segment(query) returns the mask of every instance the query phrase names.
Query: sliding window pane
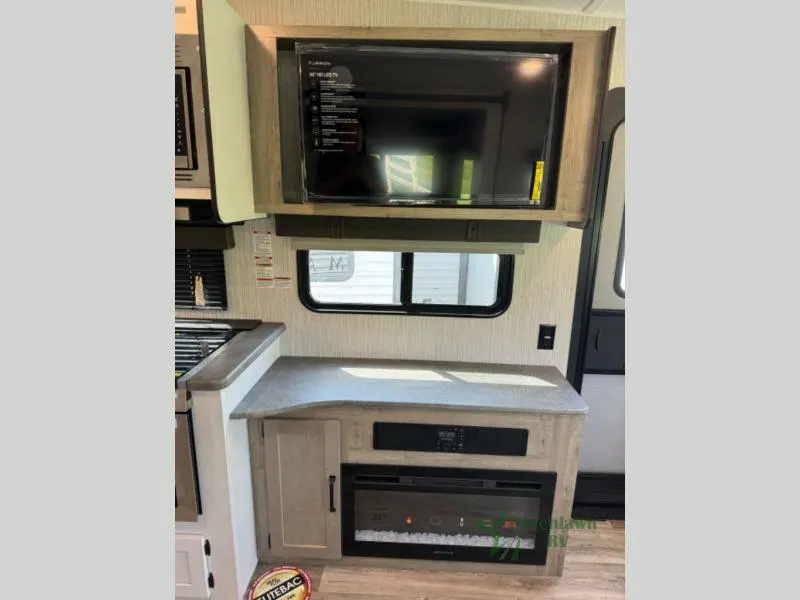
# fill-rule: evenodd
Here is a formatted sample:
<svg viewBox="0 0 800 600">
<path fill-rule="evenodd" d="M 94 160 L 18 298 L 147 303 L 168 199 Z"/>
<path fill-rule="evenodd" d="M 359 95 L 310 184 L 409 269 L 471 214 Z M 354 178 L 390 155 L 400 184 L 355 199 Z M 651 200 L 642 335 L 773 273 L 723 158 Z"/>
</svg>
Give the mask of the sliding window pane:
<svg viewBox="0 0 800 600">
<path fill-rule="evenodd" d="M 311 298 L 318 303 L 333 304 L 383 305 L 400 305 L 400 252 L 332 251 L 311 250 L 308 255 L 309 289 Z"/>
<path fill-rule="evenodd" d="M 499 264 L 499 256 L 495 254 L 451 253 L 414 253 L 412 293 L 412 303 L 417 304 L 424 304 L 474 306 L 493 306 L 497 299 Z"/>
</svg>

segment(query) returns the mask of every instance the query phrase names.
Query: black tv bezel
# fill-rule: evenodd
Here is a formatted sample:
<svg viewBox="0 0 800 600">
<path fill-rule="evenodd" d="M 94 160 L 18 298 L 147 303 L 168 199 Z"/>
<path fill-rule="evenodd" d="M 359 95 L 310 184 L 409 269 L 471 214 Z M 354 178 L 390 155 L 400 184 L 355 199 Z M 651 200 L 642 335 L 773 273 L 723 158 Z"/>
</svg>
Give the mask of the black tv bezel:
<svg viewBox="0 0 800 600">
<path fill-rule="evenodd" d="M 280 135 L 282 179 L 291 179 L 291 186 L 284 185 L 284 193 L 287 188 L 294 190 L 301 197 L 284 197 L 283 201 L 288 204 L 297 204 L 388 207 L 397 206 L 433 209 L 442 208 L 483 209 L 554 210 L 558 189 L 558 183 L 564 134 L 569 82 L 571 75 L 572 43 L 468 41 L 402 40 L 387 40 L 336 38 L 283 37 L 276 39 L 278 82 L 281 87 L 281 56 L 290 53 L 294 59 L 291 64 L 296 71 L 296 44 L 323 44 L 329 46 L 374 46 L 463 50 L 541 54 L 554 54 L 558 56 L 557 77 L 550 127 L 550 136 L 545 149 L 546 160 L 542 185 L 542 202 L 536 206 L 528 201 L 513 202 L 499 201 L 496 205 L 482 202 L 461 203 L 457 198 L 422 203 L 394 202 L 375 199 L 363 200 L 351 199 L 309 199 L 305 183 L 303 163 L 305 159 L 302 138 L 304 134 L 302 112 L 303 108 L 302 83 L 295 71 L 294 76 L 295 90 L 280 90 L 279 117 L 280 130 L 284 133 L 285 111 L 294 111 L 292 118 L 300 125 L 296 140 Z"/>
</svg>

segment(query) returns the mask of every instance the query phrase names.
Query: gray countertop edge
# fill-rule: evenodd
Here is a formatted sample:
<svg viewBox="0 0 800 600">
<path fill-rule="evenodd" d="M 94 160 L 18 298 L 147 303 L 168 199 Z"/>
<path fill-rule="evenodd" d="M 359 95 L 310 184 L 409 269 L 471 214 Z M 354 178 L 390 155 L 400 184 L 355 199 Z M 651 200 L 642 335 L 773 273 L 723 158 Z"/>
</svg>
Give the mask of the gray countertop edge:
<svg viewBox="0 0 800 600">
<path fill-rule="evenodd" d="M 285 323 L 276 323 L 263 322 L 252 330 L 240 332 L 205 361 L 195 373 L 190 372 L 178 382 L 179 386 L 190 391 L 218 391 L 230 386 L 237 377 L 268 347 L 279 338 L 286 329 Z"/>
<path fill-rule="evenodd" d="M 571 410 L 525 409 L 504 407 L 500 409 L 492 406 L 477 406 L 455 405 L 443 403 L 420 403 L 372 402 L 345 400 L 330 400 L 310 401 L 302 404 L 270 410 L 256 409 L 249 409 L 243 405 L 251 403 L 245 397 L 230 415 L 230 419 L 263 419 L 320 407 L 358 405 L 374 408 L 404 409 L 408 408 L 415 409 L 443 410 L 462 412 L 492 412 L 528 414 L 577 415 L 588 415 L 588 405 L 579 409 Z"/>
</svg>

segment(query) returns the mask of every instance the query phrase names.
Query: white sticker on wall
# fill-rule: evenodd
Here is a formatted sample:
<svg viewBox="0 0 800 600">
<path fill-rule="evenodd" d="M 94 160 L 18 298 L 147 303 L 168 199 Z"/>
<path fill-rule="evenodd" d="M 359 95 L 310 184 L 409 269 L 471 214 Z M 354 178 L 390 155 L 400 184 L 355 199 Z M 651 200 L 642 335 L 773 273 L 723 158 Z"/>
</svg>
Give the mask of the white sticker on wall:
<svg viewBox="0 0 800 600">
<path fill-rule="evenodd" d="M 273 256 L 267 255 L 265 256 L 255 256 L 254 259 L 255 264 L 259 265 L 263 265 L 271 267 L 274 267 Z"/>
<path fill-rule="evenodd" d="M 271 288 L 275 286 L 274 270 L 274 265 L 272 251 L 272 234 L 271 230 L 253 230 L 253 239 L 254 266 L 256 287 L 263 288 Z"/>
<path fill-rule="evenodd" d="M 253 230 L 253 250 L 255 256 L 272 256 L 272 234 L 270 230 Z"/>
<path fill-rule="evenodd" d="M 260 262 L 256 259 L 255 266 L 255 275 L 256 287 L 265 288 L 270 288 L 274 287 L 275 283 L 273 268 L 271 260 L 268 262 Z"/>
</svg>

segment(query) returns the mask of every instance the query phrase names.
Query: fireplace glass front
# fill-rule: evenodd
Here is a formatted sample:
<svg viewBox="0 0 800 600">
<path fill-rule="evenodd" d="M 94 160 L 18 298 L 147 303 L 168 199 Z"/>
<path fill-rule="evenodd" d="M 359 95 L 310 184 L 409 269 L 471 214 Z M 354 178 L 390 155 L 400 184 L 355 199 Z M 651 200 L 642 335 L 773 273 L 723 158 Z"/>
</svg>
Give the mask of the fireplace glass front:
<svg viewBox="0 0 800 600">
<path fill-rule="evenodd" d="M 343 537 L 342 547 L 343 555 L 483 562 L 511 561 L 528 564 L 545 564 L 556 477 L 556 473 L 348 464 L 342 464 Z"/>
</svg>

